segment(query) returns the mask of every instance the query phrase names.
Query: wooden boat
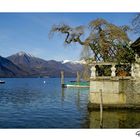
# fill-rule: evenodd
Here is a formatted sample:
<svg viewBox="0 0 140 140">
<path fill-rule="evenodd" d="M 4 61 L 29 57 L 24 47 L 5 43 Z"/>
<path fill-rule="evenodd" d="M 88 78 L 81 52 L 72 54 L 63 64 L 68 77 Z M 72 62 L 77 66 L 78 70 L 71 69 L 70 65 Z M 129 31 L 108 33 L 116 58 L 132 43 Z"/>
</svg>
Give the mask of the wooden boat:
<svg viewBox="0 0 140 140">
<path fill-rule="evenodd" d="M 65 87 L 70 87 L 83 88 L 89 88 L 90 85 L 89 82 L 69 82 L 65 84 Z"/>
<path fill-rule="evenodd" d="M 0 80 L 0 84 L 4 84 L 5 82 L 6 81 Z"/>
<path fill-rule="evenodd" d="M 79 72 L 77 72 L 77 79 L 75 82 L 74 80 L 67 83 L 64 82 L 64 71 L 61 71 L 61 87 L 64 88 L 70 87 L 77 88 L 89 88 L 90 86 L 90 82 L 89 81 L 85 81 L 81 79 L 80 78 Z"/>
</svg>

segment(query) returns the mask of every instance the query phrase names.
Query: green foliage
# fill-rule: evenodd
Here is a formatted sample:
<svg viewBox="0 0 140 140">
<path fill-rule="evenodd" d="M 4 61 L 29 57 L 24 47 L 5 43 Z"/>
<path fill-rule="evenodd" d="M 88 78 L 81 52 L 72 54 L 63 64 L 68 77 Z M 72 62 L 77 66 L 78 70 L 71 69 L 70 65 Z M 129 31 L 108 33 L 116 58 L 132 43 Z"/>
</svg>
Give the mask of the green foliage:
<svg viewBox="0 0 140 140">
<path fill-rule="evenodd" d="M 107 65 L 103 65 L 99 66 L 97 64 L 96 69 L 98 73 L 98 76 L 110 76 L 111 74 L 111 66 Z"/>
<path fill-rule="evenodd" d="M 123 46 L 118 46 L 118 52 L 117 53 L 119 54 L 116 55 L 116 59 L 118 63 L 133 63 L 135 60 L 135 54 L 133 50 L 131 49 L 129 45 L 124 46 L 122 47 Z"/>
</svg>

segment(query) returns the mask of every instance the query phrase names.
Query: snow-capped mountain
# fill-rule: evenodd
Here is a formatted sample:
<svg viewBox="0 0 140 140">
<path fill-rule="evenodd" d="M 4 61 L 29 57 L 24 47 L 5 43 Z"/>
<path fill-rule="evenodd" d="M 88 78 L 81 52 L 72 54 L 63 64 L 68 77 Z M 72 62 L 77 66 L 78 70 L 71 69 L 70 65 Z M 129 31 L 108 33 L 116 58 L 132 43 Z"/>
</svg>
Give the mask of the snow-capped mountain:
<svg viewBox="0 0 140 140">
<path fill-rule="evenodd" d="M 26 55 L 30 57 L 34 57 L 34 56 L 28 53 L 26 53 L 22 51 L 17 53 L 14 55 L 25 56 Z"/>
<path fill-rule="evenodd" d="M 75 64 L 85 64 L 86 63 L 85 60 L 74 61 L 68 60 L 63 60 L 62 63 L 64 64 L 68 63 Z"/>
<path fill-rule="evenodd" d="M 77 72 L 77 71 L 81 71 L 83 70 L 82 61 L 73 61 L 65 60 L 61 62 L 62 61 L 49 60 L 47 61 L 40 58 L 38 58 L 28 53 L 22 52 L 18 52 L 20 53 L 17 53 L 6 58 L 13 63 L 21 69 L 27 72 L 29 74 L 26 76 L 43 76 L 58 77 L 60 76 L 60 72 L 63 70 L 65 74 L 66 77 L 75 77 Z"/>
</svg>

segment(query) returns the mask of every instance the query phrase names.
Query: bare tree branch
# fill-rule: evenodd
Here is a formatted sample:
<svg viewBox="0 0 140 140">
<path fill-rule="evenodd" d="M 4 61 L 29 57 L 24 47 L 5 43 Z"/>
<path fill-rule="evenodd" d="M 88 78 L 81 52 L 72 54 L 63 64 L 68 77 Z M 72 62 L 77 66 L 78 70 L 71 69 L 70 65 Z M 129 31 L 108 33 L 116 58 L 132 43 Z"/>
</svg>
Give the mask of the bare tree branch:
<svg viewBox="0 0 140 140">
<path fill-rule="evenodd" d="M 136 14 L 136 15 L 132 21 L 133 31 L 138 34 L 140 34 L 140 13 Z"/>
<path fill-rule="evenodd" d="M 100 61 L 122 61 L 122 59 L 126 60 L 127 61 L 132 61 L 125 58 L 125 57 L 131 53 L 131 49 L 127 49 L 126 47 L 129 42 L 130 41 L 128 37 L 127 32 L 130 29 L 128 28 L 130 27 L 126 26 L 119 27 L 103 19 L 97 19 L 92 21 L 89 24 L 89 32 L 87 32 L 84 30 L 84 26 L 70 27 L 69 25 L 63 24 L 58 25 L 53 27 L 51 31 L 54 32 L 59 32 L 66 35 L 65 42 L 65 43 L 70 44 L 73 42 L 76 42 L 83 46 L 89 46 L 91 50 L 92 50 L 95 57 L 95 60 Z M 82 38 L 82 41 L 81 38 L 83 34 L 86 34 L 89 33 L 88 37 L 85 39 Z M 120 52 L 123 51 L 122 53 Z M 125 56 L 124 58 L 122 57 Z"/>
</svg>

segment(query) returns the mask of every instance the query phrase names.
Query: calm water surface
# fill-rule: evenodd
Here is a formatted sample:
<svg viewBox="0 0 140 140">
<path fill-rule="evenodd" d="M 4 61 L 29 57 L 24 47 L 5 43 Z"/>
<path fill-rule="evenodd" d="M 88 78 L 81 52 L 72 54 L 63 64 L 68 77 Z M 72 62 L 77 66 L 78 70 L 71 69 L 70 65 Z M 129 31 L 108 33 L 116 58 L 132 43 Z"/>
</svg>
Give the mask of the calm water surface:
<svg viewBox="0 0 140 140">
<path fill-rule="evenodd" d="M 80 128 L 87 127 L 88 115 L 87 107 L 88 99 L 88 89 L 61 89 L 60 83 L 60 79 L 58 78 L 14 78 L 8 79 L 4 79 L 6 83 L 0 85 L 0 128 Z M 71 79 L 66 79 L 66 81 L 73 80 Z M 44 85 L 44 80 L 46 82 Z"/>
<path fill-rule="evenodd" d="M 60 78 L 10 78 L 5 78 L 5 84 L 0 84 L 0 128 L 99 128 L 99 122 L 100 124 L 99 116 L 99 112 L 97 111 L 88 112 L 87 107 L 88 101 L 88 97 L 89 89 L 83 89 L 71 88 L 61 89 L 60 82 Z M 103 128 L 140 128 L 140 112 L 117 111 L 109 112 L 104 111 L 103 116 Z M 75 79 L 66 78 L 66 81 L 75 80 Z M 46 81 L 46 83 L 43 82 Z"/>
</svg>

